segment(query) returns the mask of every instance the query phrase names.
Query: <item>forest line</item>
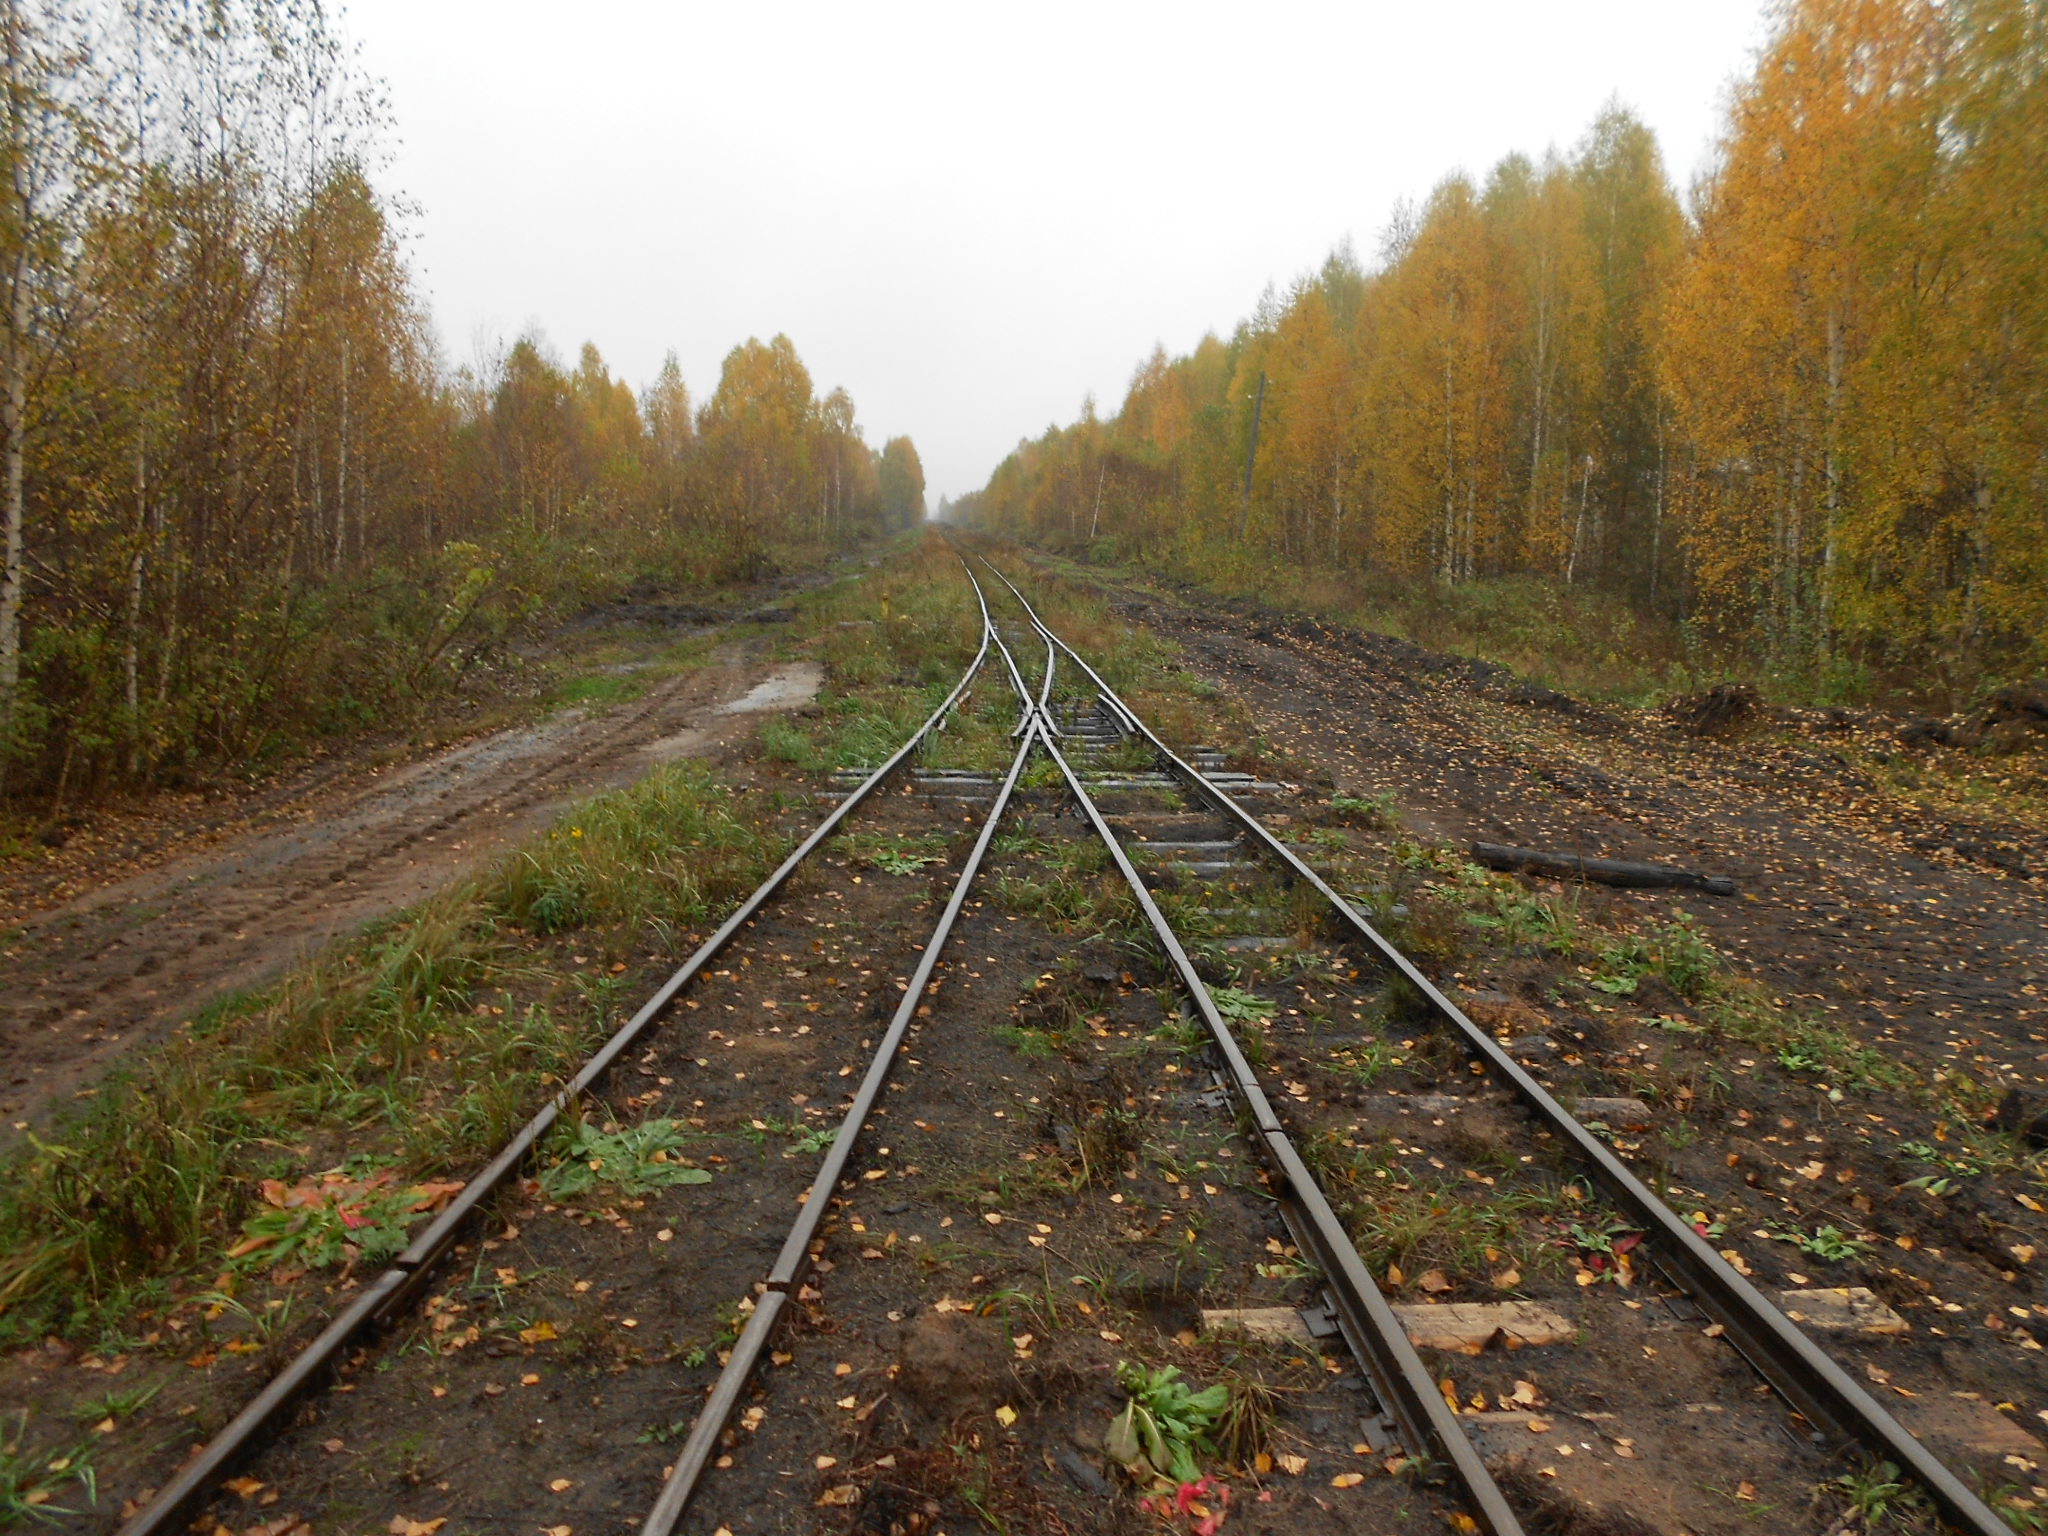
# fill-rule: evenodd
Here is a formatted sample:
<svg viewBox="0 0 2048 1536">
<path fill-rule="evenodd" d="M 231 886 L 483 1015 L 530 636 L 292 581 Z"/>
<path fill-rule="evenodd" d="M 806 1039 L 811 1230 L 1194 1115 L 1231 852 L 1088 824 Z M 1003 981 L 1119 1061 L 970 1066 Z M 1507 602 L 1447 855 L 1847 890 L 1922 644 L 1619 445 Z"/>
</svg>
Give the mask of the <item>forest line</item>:
<svg viewBox="0 0 2048 1536">
<path fill-rule="evenodd" d="M 946 510 L 961 521 L 1251 587 L 1276 558 L 1294 570 L 1451 589 L 1507 577 L 1607 595 L 1678 626 L 1695 654 L 1739 658 L 1786 692 L 1841 699 L 1898 691 L 1949 704 L 2048 663 L 2048 219 L 2048 4 L 2030 0 L 1785 0 L 1753 72 L 1735 89 L 1717 163 L 1681 200 L 1643 123 L 1611 105 L 1569 155 L 1507 156 L 1481 181 L 1448 175 L 1419 208 L 1398 210 L 1370 266 L 1344 248 L 1220 339 L 1140 364 L 1121 407 L 1021 442 L 981 490 Z"/>
<path fill-rule="evenodd" d="M 306 0 L 98 0 L 74 7 L 0 1 L 0 800 L 47 809 L 115 784 L 143 785 L 268 758 L 329 732 L 407 719 L 532 621 L 571 610 L 641 574 L 704 583 L 759 569 L 765 559 L 804 560 L 923 515 L 923 471 L 908 437 L 870 448 L 845 390 L 819 391 L 786 336 L 734 347 L 709 397 L 694 403 L 672 353 L 657 378 L 637 393 L 587 344 L 571 366 L 531 334 L 458 368 L 443 360 L 407 263 L 392 206 L 371 183 L 389 114 L 339 38 L 331 10 Z"/>
</svg>

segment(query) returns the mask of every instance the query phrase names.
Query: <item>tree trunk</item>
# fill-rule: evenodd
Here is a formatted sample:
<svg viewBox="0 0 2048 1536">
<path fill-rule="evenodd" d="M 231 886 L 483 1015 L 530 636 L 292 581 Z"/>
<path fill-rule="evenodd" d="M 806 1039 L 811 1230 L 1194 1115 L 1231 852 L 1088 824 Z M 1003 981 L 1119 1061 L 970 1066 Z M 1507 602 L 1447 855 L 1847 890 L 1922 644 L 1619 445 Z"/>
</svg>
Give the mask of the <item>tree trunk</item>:
<svg viewBox="0 0 2048 1536">
<path fill-rule="evenodd" d="M 21 58 L 23 23 L 19 0 L 8 0 L 0 24 L 4 26 L 6 110 L 11 165 L 9 191 L 18 234 L 10 268 L 6 337 L 0 344 L 0 435 L 4 435 L 4 490 L 0 504 L 0 785 L 4 785 L 7 763 L 14 740 L 19 696 L 24 557 L 24 443 L 26 396 L 26 338 L 29 321 L 27 276 L 30 203 L 25 147 L 21 142 Z"/>
<path fill-rule="evenodd" d="M 1442 575 L 1448 581 L 1454 574 L 1455 503 L 1455 462 L 1453 420 L 1454 410 L 1454 392 L 1451 343 L 1448 334 L 1445 343 L 1443 365 L 1443 442 L 1444 460 L 1442 476 L 1443 502 L 1443 544 Z"/>
<path fill-rule="evenodd" d="M 136 500 L 133 545 L 130 556 L 123 661 L 124 699 L 129 740 L 128 773 L 131 779 L 139 776 L 142 752 L 142 732 L 139 671 L 146 546 L 149 529 L 146 450 L 139 432 L 135 452 L 135 486 Z"/>
<path fill-rule="evenodd" d="M 1491 869 L 1584 879 L 1625 888 L 1684 888 L 1720 895 L 1736 894 L 1734 881 L 1666 865 L 1585 857 L 1575 853 L 1554 852 L 1479 842 L 1471 850 L 1474 861 Z"/>
<path fill-rule="evenodd" d="M 1837 544 L 1837 520 L 1840 486 L 1839 451 L 1839 429 L 1843 358 L 1843 340 L 1839 305 L 1830 305 L 1826 320 L 1827 370 L 1823 513 L 1824 517 L 1822 565 L 1819 584 L 1817 645 L 1824 651 L 1828 648 Z"/>
<path fill-rule="evenodd" d="M 1588 453 L 1583 465 L 1581 498 L 1573 530 L 1566 568 L 1566 585 L 1574 585 L 1586 519 L 1593 457 Z"/>
<path fill-rule="evenodd" d="M 334 569 L 338 573 L 343 565 L 346 552 L 347 517 L 349 385 L 349 343 L 344 339 L 341 352 L 340 400 L 333 558 Z"/>
<path fill-rule="evenodd" d="M 1666 488 L 1666 432 L 1661 397 L 1656 408 L 1656 426 L 1658 461 L 1653 516 L 1648 598 L 1650 606 L 1654 610 L 1658 593 L 1662 527 L 1664 515 Z"/>
</svg>

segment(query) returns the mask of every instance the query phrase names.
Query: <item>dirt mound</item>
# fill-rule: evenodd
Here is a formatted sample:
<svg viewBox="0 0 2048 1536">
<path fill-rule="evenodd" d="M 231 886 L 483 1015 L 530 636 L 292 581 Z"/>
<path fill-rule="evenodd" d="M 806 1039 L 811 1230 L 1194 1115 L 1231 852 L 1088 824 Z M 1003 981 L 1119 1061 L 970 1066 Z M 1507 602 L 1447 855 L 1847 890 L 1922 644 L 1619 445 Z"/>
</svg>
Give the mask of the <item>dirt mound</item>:
<svg viewBox="0 0 2048 1536">
<path fill-rule="evenodd" d="M 1994 691 L 1966 722 L 1963 733 L 1975 739 L 1964 743 L 1990 753 L 2016 752 L 2048 744 L 2048 680 L 2037 680 L 2029 684 L 2009 685 Z"/>
<path fill-rule="evenodd" d="M 1899 732 L 1901 743 L 1911 747 L 1948 746 L 1998 755 L 2048 746 L 2048 680 L 2036 680 L 2032 683 L 2007 685 L 1995 690 L 1974 710 L 1962 717 L 1945 720 L 1925 717 L 1911 722 Z"/>
<path fill-rule="evenodd" d="M 1566 694 L 1537 683 L 1521 682 L 1507 688 L 1503 695 L 1507 702 L 1524 707 L 1542 709 L 1570 716 L 1583 716 L 1591 713 L 1580 701 Z"/>
<path fill-rule="evenodd" d="M 965 1412 L 993 1407 L 1014 1387 L 1000 1326 L 992 1320 L 970 1314 L 927 1314 L 921 1316 L 906 1330 L 899 1353 L 897 1385 L 904 1396 L 937 1422 L 949 1422 Z"/>
<path fill-rule="evenodd" d="M 1763 713 L 1762 701 L 1753 685 L 1732 681 L 1724 681 L 1701 693 L 1674 698 L 1663 706 L 1662 715 L 1682 732 L 1696 738 L 1727 735 L 1755 722 Z"/>
</svg>

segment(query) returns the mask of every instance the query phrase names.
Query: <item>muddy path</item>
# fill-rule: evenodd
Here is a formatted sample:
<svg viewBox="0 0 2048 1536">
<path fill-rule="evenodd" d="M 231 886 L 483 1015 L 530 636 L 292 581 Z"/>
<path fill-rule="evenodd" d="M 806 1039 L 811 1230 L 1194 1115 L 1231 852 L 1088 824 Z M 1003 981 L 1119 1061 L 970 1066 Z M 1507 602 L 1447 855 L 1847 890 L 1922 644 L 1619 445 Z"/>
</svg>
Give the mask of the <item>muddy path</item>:
<svg viewBox="0 0 2048 1536">
<path fill-rule="evenodd" d="M 0 1142 L 5 1147 L 72 1097 L 91 1093 L 94 1080 L 126 1052 L 158 1039 L 213 1000 L 262 982 L 325 941 L 425 897 L 586 795 L 632 781 L 671 757 L 719 755 L 766 711 L 803 706 L 815 693 L 822 675 L 814 663 L 773 661 L 773 641 L 757 637 L 726 643 L 703 665 L 656 684 L 637 699 L 607 711 L 570 709 L 406 763 L 314 785 L 295 801 L 271 808 L 263 823 L 18 920 L 0 943 L 7 980 L 0 999 Z"/>
<path fill-rule="evenodd" d="M 2020 878 L 1970 856 L 1974 847 L 2018 848 L 2027 866 L 2048 869 L 2040 829 L 1959 824 L 1887 795 L 1817 735 L 1771 731 L 1726 741 L 1688 739 L 1645 710 L 1603 709 L 1520 683 L 1504 669 L 1426 652 L 1406 642 L 1291 618 L 1122 594 L 1118 611 L 1178 638 L 1195 670 L 1242 695 L 1276 748 L 1322 768 L 1353 793 L 1390 789 L 1416 829 L 1457 842 L 1485 840 L 1599 856 L 1669 862 L 1735 878 L 1738 898 L 1630 892 L 1648 912 L 1683 906 L 1729 951 L 1754 965 L 1790 998 L 1930 1073 L 1964 1067 L 1979 1079 L 2040 1090 L 2048 1080 L 2048 880 Z"/>
</svg>

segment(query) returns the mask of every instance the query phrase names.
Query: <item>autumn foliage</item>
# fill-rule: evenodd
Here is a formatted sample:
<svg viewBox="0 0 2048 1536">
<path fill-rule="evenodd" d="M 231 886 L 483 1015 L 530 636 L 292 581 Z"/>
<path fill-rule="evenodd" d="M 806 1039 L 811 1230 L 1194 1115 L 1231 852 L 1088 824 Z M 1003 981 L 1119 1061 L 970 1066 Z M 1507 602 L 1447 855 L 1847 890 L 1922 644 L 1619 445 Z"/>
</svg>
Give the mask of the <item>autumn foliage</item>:
<svg viewBox="0 0 2048 1536">
<path fill-rule="evenodd" d="M 1458 174 L 1394 219 L 1371 265 L 1341 250 L 1221 340 L 1142 364 L 1114 418 L 1084 417 L 1020 446 L 952 515 L 1025 535 L 1248 580 L 1276 558 L 1298 568 L 1449 585 L 1514 575 L 1613 594 L 1795 688 L 1840 694 L 1882 685 L 1951 698 L 2048 664 L 2048 265 L 2048 8 L 2033 0 L 1799 0 L 1779 8 L 1770 42 L 1734 98 L 1717 163 L 1681 203 L 1646 127 L 1611 107 L 1569 155 L 1509 156 L 1480 183 Z"/>
<path fill-rule="evenodd" d="M 818 392 L 787 337 L 737 346 L 699 408 L 673 361 L 641 392 L 614 376 L 593 346 L 567 366 L 534 334 L 452 368 L 441 355 L 371 170 L 385 121 L 321 6 L 256 0 L 158 0 L 78 8 L 0 0 L 0 682 L 0 793 L 46 808 L 111 783 L 150 783 L 216 765 L 258 761 L 320 732 L 400 719 L 496 653 L 518 628 L 645 575 L 707 582 L 833 547 L 922 515 L 922 478 L 907 438 L 879 455 L 866 445 L 845 391 Z"/>
</svg>

